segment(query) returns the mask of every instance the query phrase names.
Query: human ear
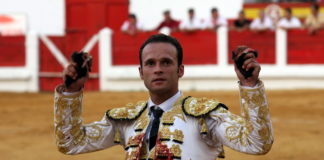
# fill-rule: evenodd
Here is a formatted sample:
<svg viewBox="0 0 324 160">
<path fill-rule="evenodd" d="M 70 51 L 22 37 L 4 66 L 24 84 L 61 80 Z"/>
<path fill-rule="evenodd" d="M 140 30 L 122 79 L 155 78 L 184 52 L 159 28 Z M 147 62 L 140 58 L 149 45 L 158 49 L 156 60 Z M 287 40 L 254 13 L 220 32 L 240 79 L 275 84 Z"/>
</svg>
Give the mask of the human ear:
<svg viewBox="0 0 324 160">
<path fill-rule="evenodd" d="M 181 78 L 184 74 L 184 65 L 180 65 L 179 67 L 178 65 L 178 77 Z"/>
<path fill-rule="evenodd" d="M 140 76 L 140 77 L 143 81 L 143 71 L 141 66 L 138 67 L 138 68 Z"/>
</svg>

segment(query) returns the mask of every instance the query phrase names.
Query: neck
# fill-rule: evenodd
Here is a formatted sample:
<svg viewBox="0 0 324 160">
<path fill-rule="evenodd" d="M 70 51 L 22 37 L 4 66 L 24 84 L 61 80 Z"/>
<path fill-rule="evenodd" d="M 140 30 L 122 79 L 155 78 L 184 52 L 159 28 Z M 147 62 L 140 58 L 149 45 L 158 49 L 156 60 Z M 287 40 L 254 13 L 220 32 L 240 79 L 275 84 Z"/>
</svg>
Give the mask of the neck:
<svg viewBox="0 0 324 160">
<path fill-rule="evenodd" d="M 177 90 L 171 92 L 165 93 L 154 93 L 150 92 L 150 96 L 153 103 L 157 105 L 158 105 L 164 102 L 168 99 L 175 95 L 178 91 L 178 89 L 175 89 Z"/>
</svg>

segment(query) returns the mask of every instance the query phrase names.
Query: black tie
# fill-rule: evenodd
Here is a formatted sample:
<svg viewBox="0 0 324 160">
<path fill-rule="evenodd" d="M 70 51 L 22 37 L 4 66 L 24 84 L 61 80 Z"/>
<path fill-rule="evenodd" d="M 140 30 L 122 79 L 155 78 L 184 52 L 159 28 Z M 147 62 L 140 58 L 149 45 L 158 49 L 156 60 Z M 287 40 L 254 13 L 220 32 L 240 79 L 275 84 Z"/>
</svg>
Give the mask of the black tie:
<svg viewBox="0 0 324 160">
<path fill-rule="evenodd" d="M 152 123 L 152 127 L 149 134 L 150 134 L 149 137 L 149 150 L 150 150 L 155 146 L 158 133 L 160 121 L 160 117 L 162 116 L 163 112 L 163 110 L 158 107 L 151 107 L 151 113 L 153 114 L 154 118 Z"/>
</svg>

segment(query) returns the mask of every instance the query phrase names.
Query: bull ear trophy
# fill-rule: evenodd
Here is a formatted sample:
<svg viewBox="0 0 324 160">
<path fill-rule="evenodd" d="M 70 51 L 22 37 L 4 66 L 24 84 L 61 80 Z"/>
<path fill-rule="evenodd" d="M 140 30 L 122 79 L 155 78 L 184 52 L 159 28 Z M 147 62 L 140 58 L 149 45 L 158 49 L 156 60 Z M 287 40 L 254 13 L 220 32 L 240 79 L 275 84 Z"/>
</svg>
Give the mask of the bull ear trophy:
<svg viewBox="0 0 324 160">
<path fill-rule="evenodd" d="M 232 58 L 235 64 L 241 73 L 245 78 L 251 77 L 254 69 L 251 69 L 247 71 L 244 69 L 242 67 L 246 59 L 247 59 L 246 56 L 248 53 L 252 53 L 257 59 L 258 55 L 258 52 L 256 50 L 249 48 L 246 46 L 239 46 L 233 51 L 232 52 Z"/>
<path fill-rule="evenodd" d="M 79 52 L 75 51 L 71 56 L 71 61 L 76 64 L 75 68 L 77 73 L 77 77 L 76 79 L 72 79 L 70 76 L 66 76 L 66 80 L 64 83 L 66 87 L 69 87 L 72 83 L 81 78 L 87 76 L 90 71 L 91 73 L 92 61 L 92 57 L 89 53 L 81 51 Z"/>
</svg>

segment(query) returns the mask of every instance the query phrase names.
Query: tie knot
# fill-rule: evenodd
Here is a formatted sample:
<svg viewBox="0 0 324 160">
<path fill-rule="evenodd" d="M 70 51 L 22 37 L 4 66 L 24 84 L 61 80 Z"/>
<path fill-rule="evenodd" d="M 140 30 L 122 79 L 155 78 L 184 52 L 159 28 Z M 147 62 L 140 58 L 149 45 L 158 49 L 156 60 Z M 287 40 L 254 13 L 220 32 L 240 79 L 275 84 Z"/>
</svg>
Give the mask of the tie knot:
<svg viewBox="0 0 324 160">
<path fill-rule="evenodd" d="M 154 118 L 160 118 L 162 116 L 163 112 L 163 111 L 160 107 L 154 106 L 155 107 L 151 107 L 151 113 L 153 113 Z"/>
</svg>

